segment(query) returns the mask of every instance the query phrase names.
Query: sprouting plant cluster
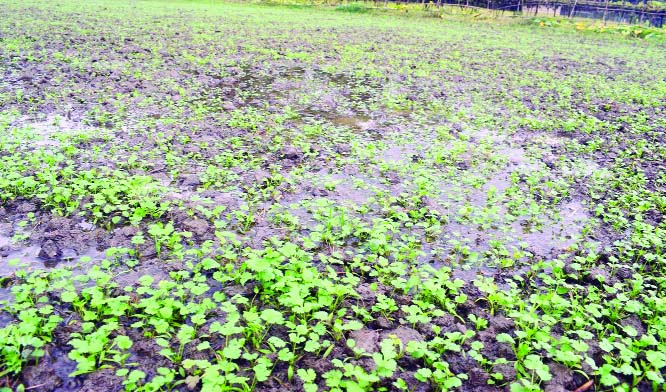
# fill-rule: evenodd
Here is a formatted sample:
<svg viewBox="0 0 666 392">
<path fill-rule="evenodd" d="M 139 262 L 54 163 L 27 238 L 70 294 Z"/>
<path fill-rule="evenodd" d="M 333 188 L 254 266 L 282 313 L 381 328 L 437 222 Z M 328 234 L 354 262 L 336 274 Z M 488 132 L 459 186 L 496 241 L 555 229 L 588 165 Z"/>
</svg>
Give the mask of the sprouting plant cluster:
<svg viewBox="0 0 666 392">
<path fill-rule="evenodd" d="M 131 391 L 334 391 L 573 390 L 586 385 L 600 391 L 664 390 L 666 371 L 666 222 L 665 56 L 658 43 L 523 24 L 424 19 L 394 19 L 380 15 L 254 5 L 187 2 L 1 2 L 0 41 L 0 177 L 0 391 L 76 389 Z"/>
</svg>

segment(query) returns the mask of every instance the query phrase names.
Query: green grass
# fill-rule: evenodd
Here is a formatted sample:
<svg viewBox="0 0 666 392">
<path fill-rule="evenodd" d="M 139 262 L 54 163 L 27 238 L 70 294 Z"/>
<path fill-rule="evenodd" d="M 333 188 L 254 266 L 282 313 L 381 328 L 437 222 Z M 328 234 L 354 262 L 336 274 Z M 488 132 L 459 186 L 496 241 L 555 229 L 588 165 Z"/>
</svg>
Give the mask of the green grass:
<svg viewBox="0 0 666 392">
<path fill-rule="evenodd" d="M 337 11 L 352 13 L 366 13 L 370 11 L 370 9 L 362 4 L 354 3 L 351 4 L 340 5 L 335 8 L 336 12 Z"/>
<path fill-rule="evenodd" d="M 0 49 L 0 205 L 0 390 L 56 389 L 56 384 L 135 391 L 241 391 L 279 389 L 301 391 L 573 390 L 591 380 L 598 391 L 664 390 L 666 339 L 665 271 L 666 211 L 665 139 L 666 60 L 659 32 L 561 22 L 461 14 L 445 8 L 433 18 L 411 17 L 415 8 L 369 9 L 356 3 L 332 7 L 295 7 L 198 1 L 1 2 Z M 62 254 L 46 261 L 38 252 L 53 246 Z"/>
</svg>

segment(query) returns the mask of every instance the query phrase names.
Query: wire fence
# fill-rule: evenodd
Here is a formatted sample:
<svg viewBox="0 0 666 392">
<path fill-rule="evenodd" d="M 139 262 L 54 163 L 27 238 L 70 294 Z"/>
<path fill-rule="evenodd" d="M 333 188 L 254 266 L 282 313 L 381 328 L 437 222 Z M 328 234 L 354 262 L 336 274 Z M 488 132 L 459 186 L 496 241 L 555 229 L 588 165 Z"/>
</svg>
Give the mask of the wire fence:
<svg viewBox="0 0 666 392">
<path fill-rule="evenodd" d="M 603 21 L 633 24 L 641 24 L 659 28 L 666 27 L 666 8 L 655 8 L 652 2 L 642 1 L 624 1 L 620 2 L 607 0 L 479 0 L 410 0 L 397 1 L 404 3 L 421 3 L 425 7 L 438 7 L 442 5 L 456 5 L 462 8 L 473 8 L 494 10 L 502 13 L 512 12 L 530 16 L 547 16 L 573 18 L 581 18 L 598 19 Z"/>
</svg>

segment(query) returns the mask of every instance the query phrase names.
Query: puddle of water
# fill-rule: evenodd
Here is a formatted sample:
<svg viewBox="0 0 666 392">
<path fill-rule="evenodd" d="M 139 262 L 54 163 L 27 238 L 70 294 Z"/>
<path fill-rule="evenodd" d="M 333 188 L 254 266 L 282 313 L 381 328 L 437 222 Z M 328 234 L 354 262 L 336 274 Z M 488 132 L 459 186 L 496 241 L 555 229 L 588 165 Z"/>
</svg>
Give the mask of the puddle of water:
<svg viewBox="0 0 666 392">
<path fill-rule="evenodd" d="M 169 274 L 157 266 L 153 265 L 140 265 L 134 269 L 121 273 L 116 276 L 114 280 L 120 287 L 131 286 L 135 284 L 142 276 L 147 275 L 152 276 L 155 280 L 156 283 L 162 280 L 169 280 Z"/>
<path fill-rule="evenodd" d="M 589 217 L 587 210 L 580 201 L 576 200 L 564 204 L 561 208 L 560 217 L 561 221 L 552 221 L 546 222 L 540 230 L 531 232 L 528 228 L 522 225 L 520 221 L 515 222 L 512 226 L 513 230 L 519 233 L 516 238 L 520 241 L 525 241 L 528 245 L 527 250 L 539 257 L 545 257 L 549 256 L 556 251 L 565 251 L 571 247 L 575 242 L 580 233 L 581 228 Z"/>
<path fill-rule="evenodd" d="M 452 268 L 452 279 L 460 279 L 468 283 L 476 280 L 479 276 L 486 277 L 494 275 L 496 271 L 495 271 L 487 266 L 482 266 L 467 268 Z"/>
<path fill-rule="evenodd" d="M 366 203 L 369 198 L 373 197 L 375 193 L 372 187 L 380 185 L 369 179 L 359 176 L 349 176 L 341 174 L 330 175 L 330 181 L 335 184 L 335 188 L 329 192 L 328 198 L 341 203 L 350 202 L 359 205 Z"/>
<path fill-rule="evenodd" d="M 486 180 L 480 188 L 476 188 L 461 184 L 454 183 L 447 181 L 440 183 L 440 192 L 437 198 L 438 202 L 446 206 L 449 211 L 457 211 L 469 203 L 470 207 L 482 209 L 488 207 L 488 199 L 490 190 L 494 188 L 494 192 L 499 198 L 512 184 L 509 170 L 502 170 Z M 501 204 L 493 203 L 500 208 L 499 213 L 503 215 L 506 211 L 505 207 Z"/>
<path fill-rule="evenodd" d="M 543 133 L 536 136 L 532 139 L 532 142 L 545 145 L 551 147 L 556 147 L 562 145 L 565 138 L 559 137 L 549 133 Z"/>
<path fill-rule="evenodd" d="M 565 176 L 588 177 L 597 171 L 602 169 L 601 168 L 598 163 L 592 160 L 588 159 L 583 159 L 581 158 L 574 161 L 576 164 L 569 167 L 563 167 L 562 174 Z"/>
<path fill-rule="evenodd" d="M 16 129 L 22 129 L 27 133 L 23 139 L 31 146 L 38 147 L 56 147 L 60 146 L 61 142 L 58 138 L 69 135 L 74 135 L 93 132 L 93 130 L 86 127 L 80 122 L 69 120 L 57 114 L 53 113 L 48 115 L 43 119 L 38 120 L 31 118 L 25 118 L 17 122 Z"/>
<path fill-rule="evenodd" d="M 492 188 L 496 190 L 498 194 L 504 193 L 512 184 L 511 178 L 510 177 L 510 173 L 503 171 L 494 176 L 490 179 L 481 187 L 484 192 L 484 196 L 487 196 L 487 192 Z"/>
<path fill-rule="evenodd" d="M 81 124 L 73 121 L 68 120 L 56 114 L 49 114 L 44 121 L 30 122 L 27 126 L 38 136 L 42 138 L 32 143 L 36 146 L 41 147 L 57 146 L 61 143 L 52 137 L 56 135 L 61 135 L 64 133 L 74 133 L 83 131 Z"/>
<path fill-rule="evenodd" d="M 380 155 L 380 159 L 386 162 L 395 163 L 408 163 L 412 161 L 413 157 L 417 155 L 417 146 L 412 144 L 407 144 L 400 146 L 394 145 L 382 151 Z"/>
<path fill-rule="evenodd" d="M 506 156 L 509 163 L 513 165 L 520 165 L 529 162 L 528 158 L 525 154 L 525 150 L 521 148 L 511 147 L 504 147 L 499 150 L 499 154 Z"/>
<path fill-rule="evenodd" d="M 332 199 L 341 202 L 351 202 L 357 205 L 363 204 L 370 198 L 374 196 L 374 194 L 371 190 L 354 188 L 353 186 L 343 185 L 338 185 L 332 198 Z"/>
<path fill-rule="evenodd" d="M 80 262 L 82 258 L 89 258 L 93 261 L 98 261 L 103 260 L 106 256 L 104 252 L 99 252 L 93 247 L 79 254 L 72 249 L 63 249 L 63 255 L 61 259 L 57 261 L 53 261 L 45 260 L 39 256 L 41 249 L 40 245 L 32 245 L 13 252 L 0 259 L 0 278 L 10 276 L 20 269 L 29 271 L 44 270 L 55 267 L 74 267 Z"/>
<path fill-rule="evenodd" d="M 375 128 L 378 125 L 370 117 L 362 115 L 351 115 L 349 116 L 334 116 L 328 120 L 335 125 L 342 126 L 350 128 L 364 131 Z"/>
<path fill-rule="evenodd" d="M 472 133 L 468 132 L 464 132 L 474 140 L 490 140 L 493 144 L 497 144 L 504 141 L 506 138 L 505 136 L 495 131 L 488 129 L 479 129 Z"/>
<path fill-rule="evenodd" d="M 4 248 L 5 247 L 9 247 L 11 244 L 11 238 L 7 236 L 0 234 L 0 249 Z"/>
<path fill-rule="evenodd" d="M 436 240 L 442 247 L 443 251 L 454 253 L 452 243 L 459 242 L 469 247 L 471 251 L 481 254 L 491 249 L 491 240 L 499 240 L 511 253 L 513 248 L 520 249 L 520 242 L 527 243 L 526 250 L 535 256 L 542 258 L 549 257 L 555 252 L 567 251 L 579 238 L 581 229 L 589 217 L 588 211 L 580 201 L 576 200 L 561 205 L 560 220 L 547 220 L 539 230 L 532 231 L 524 219 L 519 219 L 512 223 L 506 222 L 504 218 L 505 208 L 500 205 L 489 227 L 482 228 L 470 223 L 461 223 L 452 219 L 446 226 L 445 234 Z M 454 213 L 461 203 L 452 201 L 447 209 Z M 483 194 L 478 200 L 473 200 L 475 207 L 481 202 L 485 203 L 486 199 Z M 444 215 L 452 215 L 446 211 Z"/>
<path fill-rule="evenodd" d="M 8 313 L 0 313 L 0 328 L 2 328 L 6 327 L 9 323 L 13 321 L 13 317 Z M 0 301 L 6 300 L 8 299 L 10 294 L 8 289 L 0 288 Z"/>
<path fill-rule="evenodd" d="M 43 261 L 39 260 L 38 255 L 40 251 L 40 246 L 31 246 L 20 250 L 11 252 L 7 256 L 2 258 L 2 262 L 0 265 L 0 277 L 10 276 L 17 270 L 22 268 L 31 269 L 36 266 L 43 265 Z"/>
</svg>

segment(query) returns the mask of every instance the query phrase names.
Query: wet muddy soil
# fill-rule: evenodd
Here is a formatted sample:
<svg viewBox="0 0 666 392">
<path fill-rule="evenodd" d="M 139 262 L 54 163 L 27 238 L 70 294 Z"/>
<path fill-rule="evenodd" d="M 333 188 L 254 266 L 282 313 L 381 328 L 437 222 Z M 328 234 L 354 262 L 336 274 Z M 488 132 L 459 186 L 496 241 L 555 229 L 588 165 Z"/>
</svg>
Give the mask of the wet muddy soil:
<svg viewBox="0 0 666 392">
<path fill-rule="evenodd" d="M 523 390 L 572 391 L 592 379 L 595 390 L 658 385 L 666 366 L 644 364 L 663 348 L 663 263 L 665 170 L 663 54 L 660 45 L 606 37 L 534 31 L 522 26 L 418 20 L 404 23 L 375 16 L 343 16 L 335 12 L 234 5 L 37 2 L 0 2 L 0 10 L 11 17 L 0 22 L 0 314 L 1 336 L 15 337 L 30 319 L 42 347 L 8 343 L 1 351 L 0 387 L 40 391 L 145 390 L 338 390 Z M 79 349 L 85 336 L 107 329 L 101 355 Z M 30 309 L 43 309 L 40 318 L 25 316 Z M 632 347 L 633 356 L 621 356 L 622 347 Z M 605 60 L 603 74 L 596 59 Z"/>
</svg>

